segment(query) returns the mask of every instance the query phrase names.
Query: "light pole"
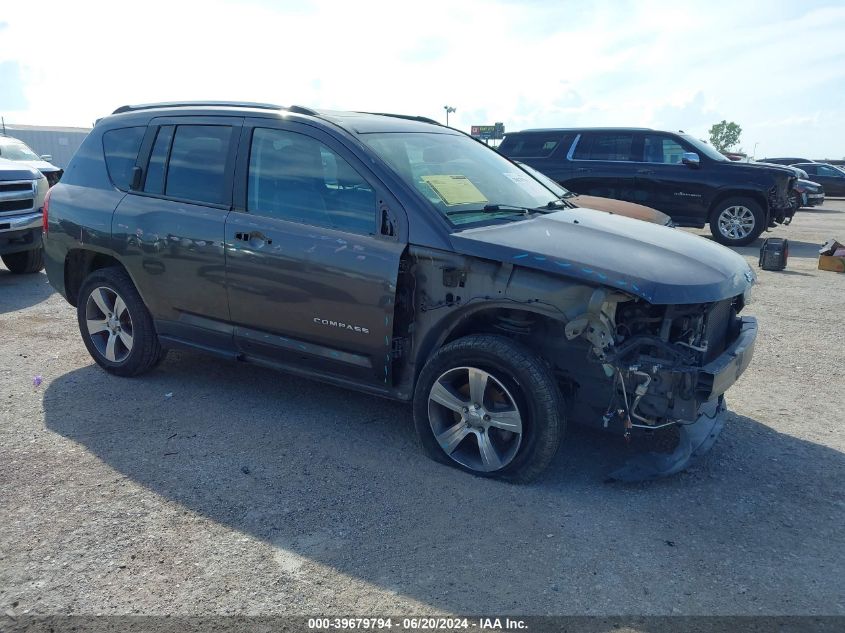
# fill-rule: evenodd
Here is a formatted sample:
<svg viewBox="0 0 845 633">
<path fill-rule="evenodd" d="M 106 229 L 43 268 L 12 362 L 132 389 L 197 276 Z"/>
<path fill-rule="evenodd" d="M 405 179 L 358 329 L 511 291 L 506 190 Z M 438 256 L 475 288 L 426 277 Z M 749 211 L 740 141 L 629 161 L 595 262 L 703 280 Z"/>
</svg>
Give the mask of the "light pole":
<svg viewBox="0 0 845 633">
<path fill-rule="evenodd" d="M 449 114 L 452 113 L 456 112 L 456 108 L 446 105 L 445 104 L 444 109 L 446 113 L 446 125 L 448 128 L 449 124 Z"/>
<path fill-rule="evenodd" d="M 752 159 L 756 159 L 756 149 L 759 142 L 755 142 L 752 154 Z"/>
</svg>

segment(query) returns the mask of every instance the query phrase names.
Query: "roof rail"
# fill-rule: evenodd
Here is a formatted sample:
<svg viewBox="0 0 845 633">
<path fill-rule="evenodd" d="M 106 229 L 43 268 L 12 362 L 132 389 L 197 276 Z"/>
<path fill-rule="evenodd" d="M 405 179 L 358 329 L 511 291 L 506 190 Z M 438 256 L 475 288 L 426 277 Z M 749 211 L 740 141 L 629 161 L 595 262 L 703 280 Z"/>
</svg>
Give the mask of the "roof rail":
<svg viewBox="0 0 845 633">
<path fill-rule="evenodd" d="M 287 109 L 282 106 L 273 104 L 249 102 L 227 101 L 185 101 L 183 102 L 168 102 L 128 105 L 122 106 L 113 111 L 113 114 L 158 108 L 177 107 L 192 107 L 213 106 L 236 107 L 244 107 L 273 110 L 282 110 Z M 312 113 L 312 110 L 306 113 Z M 300 106 L 293 106 L 297 108 Z"/>
<path fill-rule="evenodd" d="M 292 105 L 284 109 L 292 113 L 308 115 L 313 116 L 319 116 L 319 113 L 317 111 L 307 107 L 296 105 Z"/>
<path fill-rule="evenodd" d="M 380 116 L 384 116 L 403 119 L 417 121 L 442 126 L 438 121 L 426 117 L 410 115 L 378 112 L 357 112 L 361 114 L 368 114 Z"/>
</svg>

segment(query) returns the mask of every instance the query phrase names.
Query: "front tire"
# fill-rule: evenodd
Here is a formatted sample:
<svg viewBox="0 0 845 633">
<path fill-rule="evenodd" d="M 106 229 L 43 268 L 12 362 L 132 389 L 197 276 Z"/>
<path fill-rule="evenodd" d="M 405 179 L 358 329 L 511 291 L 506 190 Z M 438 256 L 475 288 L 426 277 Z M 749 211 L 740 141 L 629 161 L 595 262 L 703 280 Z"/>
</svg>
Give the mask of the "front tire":
<svg viewBox="0 0 845 633">
<path fill-rule="evenodd" d="M 113 267 L 95 270 L 85 280 L 81 286 L 77 302 L 77 313 L 80 332 L 86 347 L 94 360 L 106 371 L 121 376 L 135 376 L 147 372 L 162 360 L 164 353 L 161 346 L 150 314 L 128 274 L 120 268 Z"/>
<path fill-rule="evenodd" d="M 495 477 L 518 483 L 528 482 L 540 474 L 553 459 L 565 431 L 565 421 L 560 392 L 551 371 L 541 359 L 521 344 L 501 336 L 481 334 L 457 339 L 437 351 L 422 370 L 415 390 L 414 403 L 414 418 L 417 435 L 423 448 L 432 459 L 480 476 Z"/>
<path fill-rule="evenodd" d="M 759 237 L 765 229 L 765 212 L 759 204 L 750 198 L 737 197 L 724 200 L 715 207 L 711 214 L 710 227 L 712 235 L 717 242 L 727 246 L 744 246 L 751 243 Z"/>
<path fill-rule="evenodd" d="M 39 246 L 37 249 L 2 255 L 2 260 L 5 266 L 14 274 L 29 274 L 39 272 L 44 266 L 43 248 Z"/>
</svg>

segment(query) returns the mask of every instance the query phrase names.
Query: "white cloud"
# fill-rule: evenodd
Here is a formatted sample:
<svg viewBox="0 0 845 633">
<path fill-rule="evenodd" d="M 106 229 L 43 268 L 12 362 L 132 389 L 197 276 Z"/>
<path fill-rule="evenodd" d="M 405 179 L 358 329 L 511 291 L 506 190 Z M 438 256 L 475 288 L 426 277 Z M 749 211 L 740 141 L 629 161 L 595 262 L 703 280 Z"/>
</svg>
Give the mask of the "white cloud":
<svg viewBox="0 0 845 633">
<path fill-rule="evenodd" d="M 646 125 L 686 130 L 704 137 L 710 124 L 725 118 L 743 125 L 743 147 L 759 143 L 758 154 L 798 153 L 832 157 L 845 155 L 845 6 L 838 2 L 672 2 L 650 1 L 583 4 L 468 0 L 460 2 L 345 2 L 285 3 L 212 0 L 200 3 L 151 0 L 140 5 L 111 2 L 41 2 L 38 13 L 18 2 L 4 7 L 0 41 L 0 60 L 18 63 L 27 108 L 3 113 L 8 122 L 85 125 L 124 103 L 180 99 L 240 99 L 333 108 L 407 112 L 442 119 L 445 103 L 459 108 L 449 121 L 460 128 L 503 120 L 509 129 L 559 125 Z"/>
</svg>

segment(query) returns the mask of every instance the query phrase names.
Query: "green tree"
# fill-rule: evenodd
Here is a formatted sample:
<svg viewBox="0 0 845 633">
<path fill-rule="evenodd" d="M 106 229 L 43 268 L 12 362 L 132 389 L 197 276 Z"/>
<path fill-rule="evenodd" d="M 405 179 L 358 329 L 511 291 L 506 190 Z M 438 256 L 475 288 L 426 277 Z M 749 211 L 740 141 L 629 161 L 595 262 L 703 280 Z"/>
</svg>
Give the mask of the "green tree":
<svg viewBox="0 0 845 633">
<path fill-rule="evenodd" d="M 742 129 L 737 123 L 724 120 L 719 123 L 714 124 L 709 131 L 710 143 L 719 151 L 725 151 L 736 145 L 739 141 Z"/>
</svg>

